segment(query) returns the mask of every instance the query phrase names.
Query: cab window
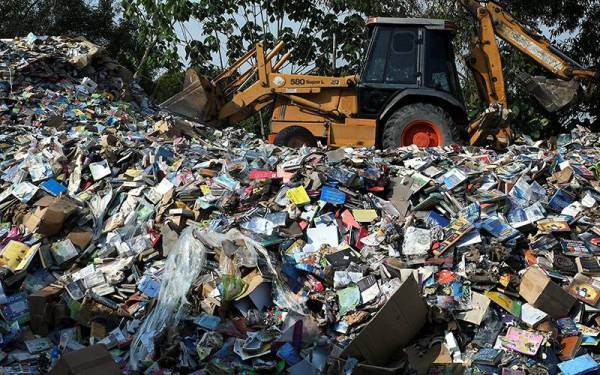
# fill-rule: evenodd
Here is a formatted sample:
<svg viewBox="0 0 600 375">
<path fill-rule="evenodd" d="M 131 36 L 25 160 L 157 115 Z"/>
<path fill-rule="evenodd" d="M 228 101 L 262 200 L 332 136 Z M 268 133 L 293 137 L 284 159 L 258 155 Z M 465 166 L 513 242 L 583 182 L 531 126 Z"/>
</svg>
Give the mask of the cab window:
<svg viewBox="0 0 600 375">
<path fill-rule="evenodd" d="M 364 72 L 363 77 L 366 82 L 383 82 L 385 72 L 385 68 L 388 52 L 388 47 L 391 33 L 391 29 L 379 27 L 375 31 L 374 40 L 371 52 Z"/>
<path fill-rule="evenodd" d="M 397 84 L 406 83 L 412 83 L 416 82 L 417 72 L 417 59 L 418 47 L 416 33 L 416 29 L 410 28 L 405 28 L 399 29 L 387 26 L 380 26 L 375 29 L 373 44 L 371 48 L 370 55 L 364 69 L 362 77 L 364 82 Z"/>
<path fill-rule="evenodd" d="M 450 37 L 447 32 L 429 31 L 427 37 L 426 43 L 425 72 L 425 85 L 435 89 L 448 92 L 460 98 L 461 96 L 458 82 L 454 55 Z"/>
<path fill-rule="evenodd" d="M 395 31 L 391 39 L 390 52 L 386 72 L 385 83 L 410 83 L 416 81 L 417 73 L 417 49 L 416 36 L 414 31 L 403 31 Z"/>
</svg>

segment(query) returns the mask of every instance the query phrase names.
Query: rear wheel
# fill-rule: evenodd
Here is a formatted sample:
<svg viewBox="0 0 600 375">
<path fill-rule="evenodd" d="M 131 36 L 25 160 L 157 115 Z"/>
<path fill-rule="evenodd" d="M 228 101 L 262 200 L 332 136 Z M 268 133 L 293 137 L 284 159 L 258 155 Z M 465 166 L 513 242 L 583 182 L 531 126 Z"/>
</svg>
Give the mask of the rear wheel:
<svg viewBox="0 0 600 375">
<path fill-rule="evenodd" d="M 317 141 L 310 131 L 303 127 L 299 126 L 291 126 L 286 128 L 285 128 L 275 136 L 274 144 L 280 146 L 285 146 L 293 148 L 299 148 L 305 145 L 311 147 L 317 146 Z"/>
<path fill-rule="evenodd" d="M 385 125 L 382 142 L 384 148 L 393 148 L 412 145 L 413 144 L 419 147 L 432 147 L 448 145 L 458 141 L 460 137 L 460 131 L 449 113 L 437 106 L 431 104 L 421 103 L 416 103 L 399 108 L 387 121 Z"/>
</svg>

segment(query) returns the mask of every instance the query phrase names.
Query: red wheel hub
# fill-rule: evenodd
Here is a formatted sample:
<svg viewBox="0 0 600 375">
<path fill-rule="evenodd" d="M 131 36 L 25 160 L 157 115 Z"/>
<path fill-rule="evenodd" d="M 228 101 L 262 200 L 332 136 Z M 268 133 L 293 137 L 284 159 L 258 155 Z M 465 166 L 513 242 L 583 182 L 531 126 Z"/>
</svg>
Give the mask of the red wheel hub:
<svg viewBox="0 0 600 375">
<path fill-rule="evenodd" d="M 401 146 L 408 146 L 413 144 L 419 147 L 434 147 L 442 145 L 442 136 L 439 127 L 434 123 L 428 120 L 416 120 L 406 126 L 401 135 Z"/>
</svg>

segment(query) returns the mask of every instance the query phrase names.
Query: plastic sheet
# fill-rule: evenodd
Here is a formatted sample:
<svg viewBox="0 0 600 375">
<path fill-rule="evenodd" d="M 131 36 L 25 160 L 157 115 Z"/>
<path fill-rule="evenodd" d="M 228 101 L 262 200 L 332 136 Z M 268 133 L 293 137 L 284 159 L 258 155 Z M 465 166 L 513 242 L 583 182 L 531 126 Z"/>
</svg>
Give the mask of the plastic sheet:
<svg viewBox="0 0 600 375">
<path fill-rule="evenodd" d="M 133 369 L 137 369 L 141 361 L 150 357 L 154 354 L 153 340 L 154 336 L 164 329 L 177 325 L 182 316 L 187 301 L 186 296 L 193 281 L 204 269 L 206 261 L 206 246 L 194 236 L 195 228 L 187 227 L 182 233 L 179 239 L 167 257 L 157 304 L 145 320 L 137 333 L 131 346 L 130 357 L 130 365 Z"/>
<path fill-rule="evenodd" d="M 110 187 L 108 193 L 103 196 L 103 197 L 96 193 L 89 202 L 89 206 L 92 213 L 94 225 L 94 240 L 100 237 L 102 230 L 103 219 L 105 216 L 109 205 L 113 197 L 112 187 Z"/>
<path fill-rule="evenodd" d="M 275 277 L 273 292 L 274 302 L 280 309 L 289 309 L 301 314 L 306 313 L 300 300 L 296 299 L 294 294 L 290 290 L 286 282 L 282 282 L 283 278 L 280 273 L 273 264 L 267 251 L 261 244 L 246 236 L 236 229 L 232 229 L 225 234 L 214 232 L 203 232 L 201 238 L 203 242 L 212 247 L 222 247 L 222 243 L 226 240 L 239 243 L 243 242 L 244 246 L 238 249 L 234 255 L 234 262 L 237 267 L 242 266 L 250 268 L 257 266 L 259 254 L 264 259 L 269 270 Z"/>
</svg>

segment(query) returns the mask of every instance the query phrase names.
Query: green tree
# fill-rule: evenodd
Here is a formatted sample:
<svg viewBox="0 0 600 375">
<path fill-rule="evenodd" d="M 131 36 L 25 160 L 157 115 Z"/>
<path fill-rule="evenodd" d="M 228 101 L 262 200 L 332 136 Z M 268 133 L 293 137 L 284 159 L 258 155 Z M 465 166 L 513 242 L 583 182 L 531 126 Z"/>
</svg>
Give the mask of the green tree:
<svg viewBox="0 0 600 375">
<path fill-rule="evenodd" d="M 173 70 L 167 72 L 163 74 L 156 80 L 153 91 L 152 96 L 153 100 L 157 103 L 161 103 L 179 92 L 183 89 L 184 72 L 177 70 Z"/>
<path fill-rule="evenodd" d="M 135 24 L 137 37 L 144 47 L 144 51 L 136 66 L 134 78 L 138 78 L 149 63 L 172 69 L 181 66 L 177 48 L 181 41 L 175 30 L 176 23 L 187 22 L 190 18 L 193 2 L 186 0 L 122 0 L 122 5 L 125 18 Z"/>
<path fill-rule="evenodd" d="M 293 72 L 299 72 L 324 67 L 323 59 L 331 50 L 332 33 L 337 25 L 343 23 L 332 12 L 330 7 L 322 1 L 304 0 L 291 1 L 283 0 L 251 0 L 225 1 L 199 0 L 193 4 L 192 17 L 201 22 L 201 38 L 191 41 L 186 47 L 187 56 L 193 64 L 208 68 L 212 64 L 211 57 L 215 54 L 218 68 L 223 68 L 241 56 L 254 44 L 261 41 L 269 48 L 277 41 L 283 40 L 292 52 L 286 68 Z"/>
<path fill-rule="evenodd" d="M 2 0 L 0 4 L 0 12 L 3 18 L 0 24 L 0 37 L 7 38 L 12 38 L 16 36 L 25 36 L 30 32 L 41 35 L 55 35 L 84 36 L 96 42 L 106 42 L 112 38 L 116 24 L 115 20 L 118 10 L 113 0 L 98 0 L 95 6 L 81 0 Z"/>
</svg>

